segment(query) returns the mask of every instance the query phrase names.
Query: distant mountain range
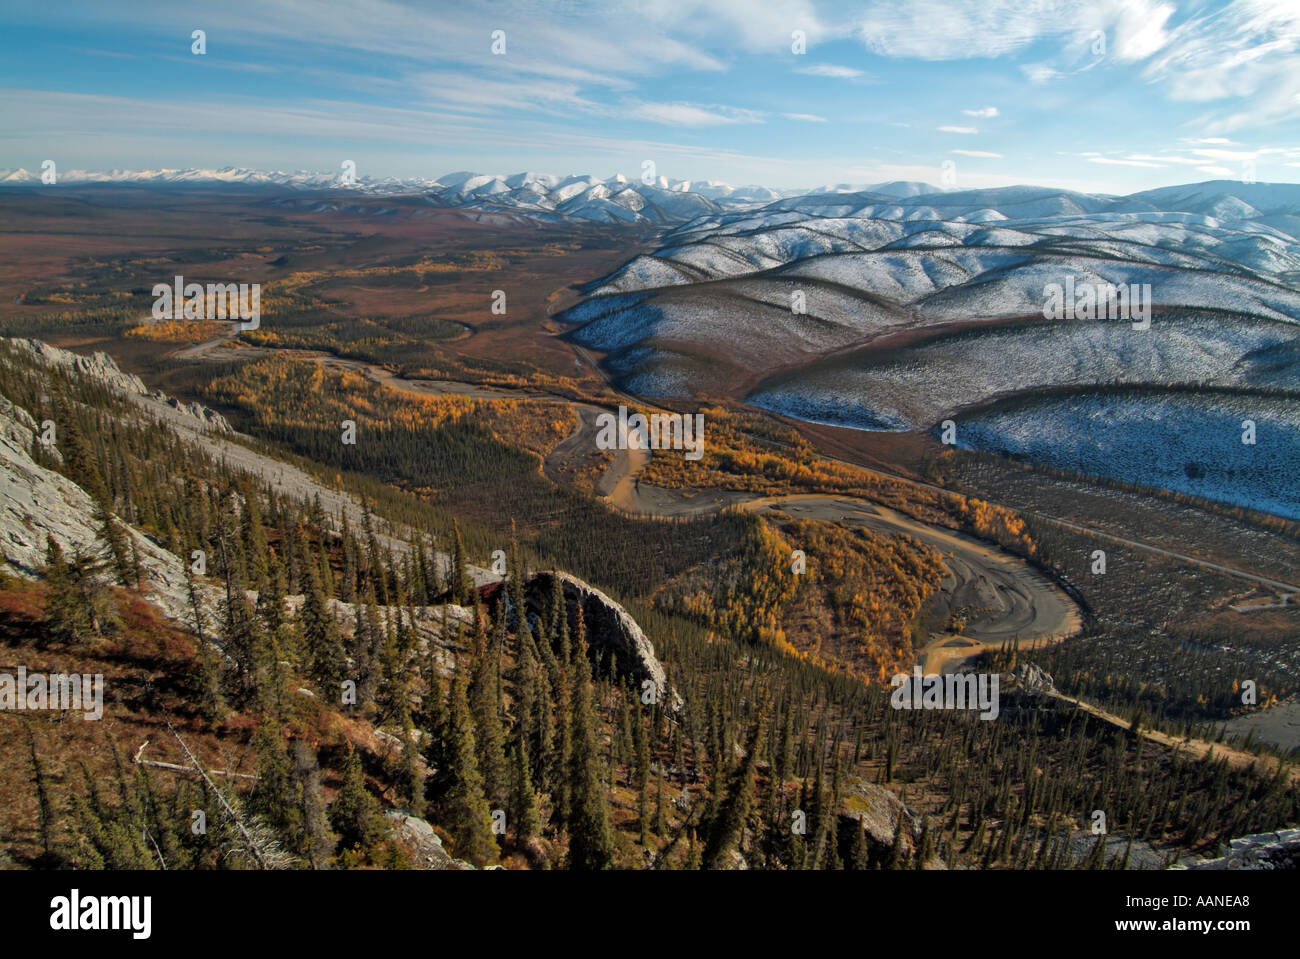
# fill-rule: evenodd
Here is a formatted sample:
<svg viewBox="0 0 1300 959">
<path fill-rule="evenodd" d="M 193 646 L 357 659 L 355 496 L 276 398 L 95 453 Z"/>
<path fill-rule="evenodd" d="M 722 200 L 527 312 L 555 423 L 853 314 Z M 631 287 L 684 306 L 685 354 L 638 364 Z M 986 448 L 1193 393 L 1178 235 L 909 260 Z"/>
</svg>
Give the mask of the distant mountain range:
<svg viewBox="0 0 1300 959">
<path fill-rule="evenodd" d="M 263 171 L 230 167 L 220 169 L 64 171 L 58 173 L 59 184 L 128 184 L 150 186 L 209 186 L 223 184 L 281 188 L 297 191 L 326 191 L 367 196 L 420 196 L 440 206 L 520 214 L 548 221 L 574 220 L 607 223 L 682 223 L 700 215 L 752 207 L 781 198 L 782 193 L 759 186 L 736 187 L 716 181 L 671 180 L 661 176 L 649 184 L 620 175 L 606 179 L 583 175 L 564 176 L 527 172 L 506 176 L 462 171 L 435 178 L 358 178 L 346 184 L 341 173 Z M 20 169 L 0 171 L 0 185 L 41 186 L 41 173 Z"/>
<path fill-rule="evenodd" d="M 125 184 L 149 186 L 188 186 L 243 185 L 319 193 L 325 191 L 373 196 L 420 196 L 446 207 L 520 214 L 549 221 L 570 220 L 609 223 L 646 223 L 679 224 L 701 215 L 756 207 L 782 198 L 810 193 L 819 194 L 872 193 L 885 196 L 906 197 L 943 192 L 940 188 L 917 181 L 899 181 L 870 185 L 831 184 L 809 191 L 777 190 L 755 185 L 737 187 L 716 180 L 680 180 L 657 176 L 651 184 L 619 175 L 605 179 L 587 175 L 560 176 L 533 172 L 499 175 L 461 171 L 434 178 L 373 178 L 358 176 L 349 185 L 340 173 L 264 171 L 239 167 L 161 170 L 60 171 L 57 182 L 70 185 Z M 20 169 L 0 170 L 0 186 L 41 186 L 41 173 Z"/>
<path fill-rule="evenodd" d="M 242 167 L 149 170 L 59 171 L 58 183 L 71 185 L 126 184 L 149 186 L 193 186 L 240 185 L 377 197 L 418 196 L 438 206 L 520 214 L 548 221 L 576 220 L 609 223 L 687 224 L 699 217 L 764 209 L 774 215 L 789 211 L 807 216 L 919 221 L 982 223 L 1041 216 L 1089 214 L 1122 211 L 1126 213 L 1176 212 L 1198 214 L 1222 220 L 1248 220 L 1275 227 L 1293 236 L 1300 236 L 1300 186 L 1289 184 L 1254 184 L 1222 180 L 1162 188 L 1124 197 L 1029 186 L 957 191 L 918 181 L 895 181 L 865 185 L 838 183 L 807 190 L 778 190 L 756 185 L 738 187 L 716 180 L 679 180 L 658 176 L 651 184 L 619 175 L 604 179 L 589 175 L 561 176 L 532 172 L 503 175 L 459 171 L 434 178 L 372 178 L 358 175 L 349 185 L 341 173 L 264 171 Z M 41 186 L 41 173 L 20 169 L 0 169 L 0 186 Z"/>
</svg>

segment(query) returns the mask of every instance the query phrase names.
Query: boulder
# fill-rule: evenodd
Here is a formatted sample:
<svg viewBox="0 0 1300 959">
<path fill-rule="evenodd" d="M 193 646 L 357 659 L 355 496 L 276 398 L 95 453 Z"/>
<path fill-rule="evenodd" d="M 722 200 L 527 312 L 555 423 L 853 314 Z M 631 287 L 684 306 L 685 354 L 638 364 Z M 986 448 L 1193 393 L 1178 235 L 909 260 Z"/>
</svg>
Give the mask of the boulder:
<svg viewBox="0 0 1300 959">
<path fill-rule="evenodd" d="M 444 849 L 441 839 L 426 820 L 413 816 L 408 809 L 386 810 L 385 815 L 389 820 L 397 839 L 410 850 L 421 868 L 433 870 L 474 870 L 474 866 L 466 861 L 455 859 Z"/>
</svg>

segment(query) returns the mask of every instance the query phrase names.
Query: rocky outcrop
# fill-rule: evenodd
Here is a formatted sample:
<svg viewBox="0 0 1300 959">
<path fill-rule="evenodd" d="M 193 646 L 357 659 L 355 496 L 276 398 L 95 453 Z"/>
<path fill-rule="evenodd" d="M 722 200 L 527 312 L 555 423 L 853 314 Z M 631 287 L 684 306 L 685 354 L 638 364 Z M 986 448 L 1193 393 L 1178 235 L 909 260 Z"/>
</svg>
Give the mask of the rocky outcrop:
<svg viewBox="0 0 1300 959">
<path fill-rule="evenodd" d="M 1283 831 L 1258 834 L 1233 839 L 1223 851 L 1223 856 L 1212 859 L 1185 858 L 1169 868 L 1176 870 L 1264 870 L 1295 869 L 1300 867 L 1300 829 L 1288 829 Z"/>
<path fill-rule="evenodd" d="M 1021 663 L 1015 671 L 1014 675 L 1020 687 L 1026 691 L 1049 692 L 1054 692 L 1054 681 L 1050 675 L 1032 663 Z"/>
<path fill-rule="evenodd" d="M 121 393 L 145 396 L 149 392 L 139 377 L 122 371 L 107 353 L 99 352 L 86 356 L 56 347 L 35 339 L 13 338 L 8 342 L 16 348 L 29 353 L 44 364 L 72 370 L 94 379 Z"/>
<path fill-rule="evenodd" d="M 38 429 L 38 424 L 26 410 L 18 406 L 4 396 L 0 396 L 0 439 L 24 449 L 29 448 L 35 433 Z"/>
<path fill-rule="evenodd" d="M 86 356 L 33 339 L 13 338 L 8 341 L 14 348 L 26 352 L 45 365 L 69 370 L 98 382 L 131 399 L 156 419 L 161 416 L 168 419 L 178 414 L 202 430 L 228 434 L 235 432 L 223 415 L 197 402 L 185 403 L 160 391 L 149 391 L 139 377 L 121 370 L 109 354 L 100 351 Z"/>
<path fill-rule="evenodd" d="M 13 570 L 27 577 L 36 577 L 44 567 L 48 536 L 52 536 L 67 556 L 79 551 L 84 554 L 102 556 L 106 552 L 95 517 L 95 502 L 84 490 L 68 478 L 35 462 L 30 454 L 37 425 L 26 411 L 0 396 L 0 554 Z M 147 596 L 175 620 L 188 621 L 191 617 L 184 569 L 179 558 L 139 532 L 128 528 L 147 583 Z"/>
<path fill-rule="evenodd" d="M 850 836 L 849 830 L 855 828 L 864 829 L 868 854 L 874 863 L 886 862 L 892 854 L 897 831 L 902 854 L 909 858 L 917 855 L 923 828 L 922 817 L 907 806 L 901 798 L 883 786 L 855 778 L 847 783 L 839 812 L 839 836 Z M 946 869 L 946 865 L 938 853 L 932 853 L 921 868 L 930 869 Z M 900 820 L 903 828 L 898 832 Z"/>
<path fill-rule="evenodd" d="M 386 810 L 385 815 L 389 820 L 397 840 L 408 849 L 418 868 L 433 870 L 474 870 L 474 866 L 468 862 L 454 858 L 444 849 L 441 839 L 426 820 L 411 815 L 407 809 Z"/>
<path fill-rule="evenodd" d="M 185 403 L 160 391 L 156 391 L 150 395 L 150 399 L 196 421 L 199 426 L 219 433 L 233 433 L 234 430 L 223 415 L 203 405 L 196 402 Z"/>
<path fill-rule="evenodd" d="M 571 630 L 576 627 L 577 611 L 581 609 L 588 641 L 599 662 L 603 662 L 608 654 L 612 654 L 615 667 L 620 677 L 630 677 L 639 690 L 646 679 L 653 683 L 660 702 L 675 712 L 683 706 L 680 696 L 669 687 L 662 663 L 657 659 L 653 645 L 641 628 L 622 606 L 602 592 L 570 574 L 556 571 L 539 573 L 526 585 L 526 599 L 530 616 L 537 615 L 552 593 L 557 578 L 561 583 Z"/>
<path fill-rule="evenodd" d="M 912 850 L 914 836 L 919 833 L 920 825 L 918 819 L 893 792 L 876 784 L 859 780 L 851 783 L 846 790 L 844 806 L 848 814 L 859 820 L 871 842 L 888 848 L 892 846 L 895 832 L 900 816 L 905 817 L 905 826 L 903 832 L 903 844 L 909 854 Z"/>
</svg>

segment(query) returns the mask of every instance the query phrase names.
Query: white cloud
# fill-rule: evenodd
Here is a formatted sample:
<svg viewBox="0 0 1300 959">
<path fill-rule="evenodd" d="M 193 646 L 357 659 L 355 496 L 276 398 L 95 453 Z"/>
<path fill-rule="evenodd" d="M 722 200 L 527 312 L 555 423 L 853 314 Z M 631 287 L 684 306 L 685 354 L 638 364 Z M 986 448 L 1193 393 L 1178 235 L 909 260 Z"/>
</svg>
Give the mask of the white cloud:
<svg viewBox="0 0 1300 959">
<path fill-rule="evenodd" d="M 949 60 L 999 56 L 1017 51 L 1036 41 L 1053 38 L 1065 42 L 1078 52 L 1089 47 L 1094 30 L 1106 34 L 1110 51 L 1118 60 L 1141 60 L 1160 50 L 1169 40 L 1165 25 L 1176 8 L 1163 0 L 978 0 L 911 0 L 903 5 L 894 0 L 870 0 L 860 12 L 858 34 L 867 48 L 880 55 L 935 60 Z"/>
<path fill-rule="evenodd" d="M 828 122 L 826 118 L 818 115 L 803 113 L 785 113 L 781 115 L 786 119 L 797 121 L 823 123 Z"/>
<path fill-rule="evenodd" d="M 704 126 L 755 123 L 763 123 L 763 114 L 758 111 L 714 105 L 703 105 L 681 102 L 667 103 L 641 102 L 633 105 L 630 111 L 633 116 L 654 122 L 680 126 Z"/>
<path fill-rule="evenodd" d="M 600 112 L 605 108 L 579 93 L 579 85 L 575 83 L 517 76 L 485 77 L 458 71 L 439 71 L 414 75 L 408 78 L 411 85 L 418 90 L 426 101 L 454 111 L 474 113 L 494 112 L 500 110 L 526 109 L 570 113 L 576 111 L 587 113 Z"/>
<path fill-rule="evenodd" d="M 978 151 L 959 149 L 953 149 L 953 153 L 969 157 L 982 158 L 993 158 L 1002 159 L 1003 155 L 999 153 L 984 151 Z"/>
<path fill-rule="evenodd" d="M 607 13 L 612 22 L 608 26 L 619 31 L 619 35 L 649 27 L 652 34 L 678 33 L 693 37 L 727 37 L 734 44 L 750 52 L 769 53 L 778 50 L 790 54 L 791 34 L 795 28 L 805 32 L 809 47 L 830 36 L 830 30 L 819 18 L 811 0 L 784 0 L 780 3 L 755 3 L 750 0 L 632 0 L 628 2 L 603 0 L 596 4 L 581 4 L 582 13 L 577 22 L 588 23 L 598 11 Z M 543 12 L 560 4 L 531 4 L 527 5 Z M 507 2 L 512 17 L 520 5 Z"/>
<path fill-rule="evenodd" d="M 962 111 L 964 115 L 982 119 L 997 117 L 999 114 L 998 108 L 991 106 L 977 109 L 966 109 Z"/>
<path fill-rule="evenodd" d="M 1173 31 L 1171 42 L 1144 70 L 1143 77 L 1161 84 L 1172 100 L 1210 104 L 1231 99 L 1240 106 L 1212 110 L 1196 120 L 1199 127 L 1211 134 L 1270 124 L 1300 116 L 1300 6 L 1290 0 L 1232 0 L 1221 11 L 1188 20 Z"/>
<path fill-rule="evenodd" d="M 1220 166 L 1202 166 L 1197 168 L 1201 172 L 1221 177 L 1230 177 L 1234 174 L 1231 169 Z"/>
<path fill-rule="evenodd" d="M 1044 63 L 1036 63 L 1034 64 L 1023 64 L 1020 69 L 1025 76 L 1034 83 L 1044 83 L 1062 75 L 1058 70 Z"/>
<path fill-rule="evenodd" d="M 165 166 L 204 167 L 250 164 L 250 156 L 268 156 L 257 163 L 266 169 L 333 169 L 333 153 L 324 165 L 317 165 L 318 152 L 314 147 L 289 154 L 304 161 L 285 163 L 284 137 L 323 138 L 342 143 L 400 143 L 409 145 L 412 171 L 427 176 L 431 145 L 451 144 L 452 150 L 436 150 L 437 157 L 452 157 L 440 171 L 485 168 L 475 157 L 515 155 L 524 140 L 535 149 L 574 158 L 560 165 L 567 170 L 589 172 L 593 157 L 607 157 L 616 164 L 632 156 L 674 157 L 709 172 L 728 166 L 777 175 L 788 163 L 787 159 L 657 139 L 608 137 L 558 129 L 548 124 L 509 124 L 427 110 L 314 100 L 287 107 L 262 104 L 236 97 L 226 101 L 161 100 L 0 87 L 0 115 L 21 118 L 22 128 L 40 143 L 51 144 L 69 159 L 66 168 L 104 169 L 115 164 L 140 168 L 146 165 L 115 158 L 137 156 L 143 147 L 169 156 Z M 237 128 L 248 138 L 230 146 L 212 140 L 211 131 Z M 185 152 L 179 152 L 174 138 L 158 136 L 161 128 L 183 138 Z M 97 131 L 93 141 L 84 134 L 87 130 Z"/>
<path fill-rule="evenodd" d="M 843 79 L 857 79 L 866 75 L 864 71 L 855 68 L 833 64 L 819 63 L 800 68 L 796 72 L 801 74 Z"/>
<path fill-rule="evenodd" d="M 1157 53 L 1169 43 L 1171 35 L 1165 26 L 1176 9 L 1172 3 L 1158 2 L 1133 2 L 1129 0 L 1111 0 L 1094 5 L 1099 18 L 1092 29 L 1102 29 L 1106 34 L 1110 51 L 1119 61 L 1133 62 L 1145 60 Z M 1108 28 L 1101 24 L 1110 23 Z"/>
<path fill-rule="evenodd" d="M 1167 163 L 1190 165 L 1202 164 L 1203 160 L 1163 154 L 1159 155 L 1153 155 L 1137 154 L 1128 156 L 1127 159 L 1134 161 L 1146 161 L 1160 164 Z"/>
<path fill-rule="evenodd" d="M 1241 161 L 1254 159 L 1259 155 L 1259 151 L 1228 150 L 1218 149 L 1191 149 L 1191 153 L 1206 160 L 1231 161 Z"/>
<path fill-rule="evenodd" d="M 943 132 L 956 134 L 971 135 L 979 133 L 978 128 L 966 126 L 956 126 L 946 125 L 935 128 L 939 131 Z"/>
<path fill-rule="evenodd" d="M 1088 156 L 1088 162 L 1100 164 L 1153 168 L 1162 168 L 1164 164 L 1142 160 L 1114 158 L 1099 156 Z"/>
</svg>

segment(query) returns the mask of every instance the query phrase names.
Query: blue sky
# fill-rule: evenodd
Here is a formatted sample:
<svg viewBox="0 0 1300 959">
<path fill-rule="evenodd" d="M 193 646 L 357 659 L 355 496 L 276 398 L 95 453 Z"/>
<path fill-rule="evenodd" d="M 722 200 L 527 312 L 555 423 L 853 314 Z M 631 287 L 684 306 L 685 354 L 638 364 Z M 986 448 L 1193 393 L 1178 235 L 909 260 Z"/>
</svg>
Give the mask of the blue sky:
<svg viewBox="0 0 1300 959">
<path fill-rule="evenodd" d="M 1031 182 L 1113 194 L 1208 178 L 1300 181 L 1300 0 L 877 0 L 848 4 L 795 0 L 404 3 L 387 0 L 227 0 L 212 4 L 56 2 L 8 6 L 0 16 L 0 167 L 36 170 L 51 157 L 63 171 L 241 166 L 263 169 L 334 171 L 351 158 L 362 176 L 436 176 L 457 170 L 640 175 L 645 160 L 667 176 L 803 189 L 825 183 L 921 179 L 965 188 Z M 191 53 L 194 29 L 206 31 L 206 55 Z M 492 53 L 494 30 L 505 31 L 505 54 Z M 804 35 L 804 53 L 795 53 L 795 30 Z"/>
</svg>

